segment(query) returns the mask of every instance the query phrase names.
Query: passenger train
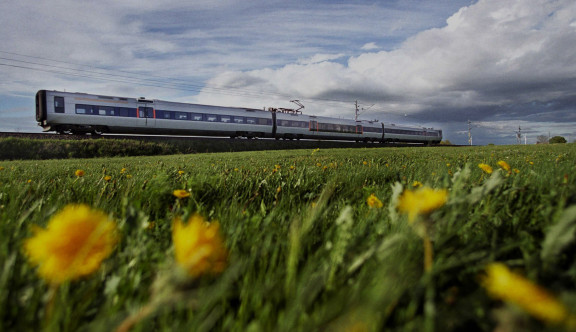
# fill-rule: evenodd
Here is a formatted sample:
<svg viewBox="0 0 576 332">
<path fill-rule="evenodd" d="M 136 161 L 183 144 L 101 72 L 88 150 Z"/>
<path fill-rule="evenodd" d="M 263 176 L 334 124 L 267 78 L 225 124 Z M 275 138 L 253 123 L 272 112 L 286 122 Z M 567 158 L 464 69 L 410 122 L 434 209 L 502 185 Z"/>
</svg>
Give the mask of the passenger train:
<svg viewBox="0 0 576 332">
<path fill-rule="evenodd" d="M 283 109 L 262 110 L 249 108 L 215 106 L 164 101 L 141 98 L 133 98 L 41 90 L 36 93 L 36 121 L 46 131 L 54 131 L 61 134 L 100 134 L 105 133 L 175 135 L 243 137 L 252 138 L 343 140 L 371 142 L 401 142 L 431 144 L 438 144 L 442 138 L 442 131 L 429 128 L 420 128 L 400 126 L 374 121 L 358 121 L 310 115 L 305 115 L 298 111 Z"/>
</svg>

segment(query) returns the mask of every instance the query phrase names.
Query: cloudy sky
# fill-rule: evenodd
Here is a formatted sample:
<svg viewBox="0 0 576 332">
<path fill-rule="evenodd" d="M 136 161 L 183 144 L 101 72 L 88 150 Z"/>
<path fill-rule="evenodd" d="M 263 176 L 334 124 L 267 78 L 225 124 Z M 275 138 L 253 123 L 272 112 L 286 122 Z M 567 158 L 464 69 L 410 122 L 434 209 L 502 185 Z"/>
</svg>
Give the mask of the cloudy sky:
<svg viewBox="0 0 576 332">
<path fill-rule="evenodd" d="M 0 4 L 0 131 L 39 132 L 34 117 L 34 95 L 39 89 L 60 90 L 231 106 L 256 107 L 292 107 L 290 100 L 297 99 L 303 103 L 307 114 L 354 118 L 354 102 L 359 102 L 362 119 L 378 119 L 382 122 L 440 128 L 452 143 L 467 144 L 469 120 L 472 125 L 473 144 L 515 144 L 519 126 L 527 142 L 534 144 L 538 135 L 562 135 L 572 142 L 576 137 L 576 3 L 572 0 L 387 0 L 374 1 L 326 0 L 312 2 L 303 0 L 205 1 L 164 0 L 142 1 L 3 0 Z"/>
</svg>

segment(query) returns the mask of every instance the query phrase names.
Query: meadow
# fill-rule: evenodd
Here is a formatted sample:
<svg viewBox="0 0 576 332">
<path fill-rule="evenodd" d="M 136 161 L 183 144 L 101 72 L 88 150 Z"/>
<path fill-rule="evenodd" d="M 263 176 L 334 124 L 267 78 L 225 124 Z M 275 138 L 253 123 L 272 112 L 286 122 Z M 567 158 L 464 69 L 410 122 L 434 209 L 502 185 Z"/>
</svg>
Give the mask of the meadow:
<svg viewBox="0 0 576 332">
<path fill-rule="evenodd" d="M 0 162 L 0 330 L 5 331 L 353 331 L 449 331 L 453 330 L 502 331 L 567 331 L 576 329 L 576 237 L 576 144 L 529 146 L 443 147 L 347 149 L 316 149 L 135 157 Z M 83 204 L 113 222 L 116 234 L 110 251 L 90 272 L 74 278 L 57 269 L 43 275 L 27 242 L 38 234 L 70 204 Z M 187 234 L 201 243 L 206 254 L 215 253 L 219 256 L 192 270 L 177 257 L 187 250 L 188 241 L 174 232 L 196 220 L 202 221 L 196 229 L 203 234 Z M 53 247 L 67 241 L 65 236 L 42 240 Z M 432 207 L 421 203 L 435 200 L 439 203 Z M 41 245 L 35 254 L 43 255 Z"/>
</svg>

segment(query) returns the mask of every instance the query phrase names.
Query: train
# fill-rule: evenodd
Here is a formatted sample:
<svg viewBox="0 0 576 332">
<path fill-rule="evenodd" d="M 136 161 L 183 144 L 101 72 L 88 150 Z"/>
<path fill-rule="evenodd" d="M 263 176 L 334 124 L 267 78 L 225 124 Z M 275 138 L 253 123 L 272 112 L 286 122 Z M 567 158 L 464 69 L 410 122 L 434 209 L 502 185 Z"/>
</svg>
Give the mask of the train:
<svg viewBox="0 0 576 332">
<path fill-rule="evenodd" d="M 256 138 L 336 140 L 386 143 L 393 142 L 428 144 L 438 144 L 442 139 L 442 130 L 430 128 L 399 126 L 377 121 L 355 120 L 311 115 L 307 115 L 298 110 L 280 108 L 258 109 L 238 107 L 228 107 L 166 101 L 141 97 L 135 98 L 43 90 L 36 92 L 36 120 L 45 132 L 56 132 L 60 134 L 87 134 L 98 135 L 106 133 L 123 134 L 209 136 L 215 136 L 237 138 Z"/>
</svg>

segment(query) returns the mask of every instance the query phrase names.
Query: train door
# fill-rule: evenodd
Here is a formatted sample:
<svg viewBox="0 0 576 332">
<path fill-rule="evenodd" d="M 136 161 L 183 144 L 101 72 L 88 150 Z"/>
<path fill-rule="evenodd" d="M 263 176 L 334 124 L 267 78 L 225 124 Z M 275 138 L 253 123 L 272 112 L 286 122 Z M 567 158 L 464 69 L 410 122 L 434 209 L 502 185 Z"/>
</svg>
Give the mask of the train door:
<svg viewBox="0 0 576 332">
<path fill-rule="evenodd" d="M 309 126 L 309 130 L 312 131 L 318 131 L 318 122 L 314 120 L 310 120 Z"/>
<path fill-rule="evenodd" d="M 156 119 L 154 105 L 152 100 L 146 100 L 142 98 L 138 100 L 138 106 L 137 117 L 139 120 L 139 126 L 149 128 L 154 128 Z"/>
</svg>

